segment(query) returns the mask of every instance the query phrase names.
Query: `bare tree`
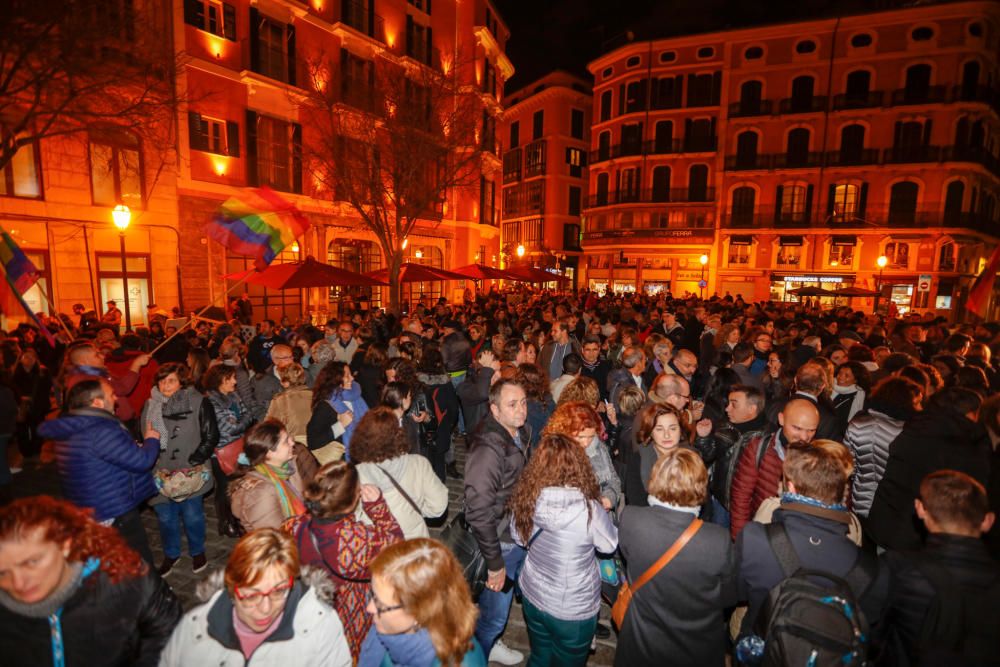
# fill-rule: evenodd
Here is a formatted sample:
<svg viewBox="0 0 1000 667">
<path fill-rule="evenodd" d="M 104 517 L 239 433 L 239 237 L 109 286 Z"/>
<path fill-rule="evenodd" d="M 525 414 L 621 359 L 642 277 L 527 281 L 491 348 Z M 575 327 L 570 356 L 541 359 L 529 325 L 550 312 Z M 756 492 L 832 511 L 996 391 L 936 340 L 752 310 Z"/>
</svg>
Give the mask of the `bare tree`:
<svg viewBox="0 0 1000 667">
<path fill-rule="evenodd" d="M 446 198 L 451 191 L 476 186 L 482 170 L 482 146 L 494 140 L 491 130 L 486 137 L 482 126 L 487 101 L 477 88 L 461 79 L 471 69 L 458 66 L 437 69 L 412 61 L 388 56 L 353 67 L 321 56 L 306 61 L 311 85 L 300 102 L 300 116 L 307 133 L 303 143 L 304 160 L 311 168 L 318 193 L 348 204 L 377 239 L 389 271 L 390 288 L 389 311 L 400 312 L 399 274 L 404 254 L 403 243 L 420 220 L 440 224 Z"/>
<path fill-rule="evenodd" d="M 162 153 L 173 148 L 173 131 L 178 103 L 173 80 L 177 64 L 170 36 L 171 1 L 167 0 L 9 0 L 0 14 L 0 169 L 8 165 L 20 148 L 46 138 L 80 136 L 99 126 L 112 126 L 131 131 Z"/>
</svg>

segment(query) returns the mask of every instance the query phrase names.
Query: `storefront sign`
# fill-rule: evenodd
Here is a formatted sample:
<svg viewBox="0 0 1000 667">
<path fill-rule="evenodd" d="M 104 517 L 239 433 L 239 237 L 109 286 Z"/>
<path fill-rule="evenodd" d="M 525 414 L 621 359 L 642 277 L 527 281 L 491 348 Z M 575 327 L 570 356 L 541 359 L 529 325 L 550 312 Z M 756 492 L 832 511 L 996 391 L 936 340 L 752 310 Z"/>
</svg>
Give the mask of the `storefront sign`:
<svg viewBox="0 0 1000 667">
<path fill-rule="evenodd" d="M 582 238 L 586 241 L 627 238 L 654 238 L 663 243 L 670 244 L 695 243 L 711 243 L 713 239 L 712 230 L 672 229 L 616 229 L 609 230 L 585 232 Z"/>
<path fill-rule="evenodd" d="M 812 275 L 794 275 L 784 276 L 774 275 L 773 280 L 789 283 L 794 282 L 805 282 L 834 283 L 853 282 L 853 277 L 838 276 L 822 275 L 824 276 Z"/>
<path fill-rule="evenodd" d="M 929 292 L 932 276 L 927 274 L 921 274 L 918 279 L 917 284 L 917 290 L 921 292 Z"/>
</svg>

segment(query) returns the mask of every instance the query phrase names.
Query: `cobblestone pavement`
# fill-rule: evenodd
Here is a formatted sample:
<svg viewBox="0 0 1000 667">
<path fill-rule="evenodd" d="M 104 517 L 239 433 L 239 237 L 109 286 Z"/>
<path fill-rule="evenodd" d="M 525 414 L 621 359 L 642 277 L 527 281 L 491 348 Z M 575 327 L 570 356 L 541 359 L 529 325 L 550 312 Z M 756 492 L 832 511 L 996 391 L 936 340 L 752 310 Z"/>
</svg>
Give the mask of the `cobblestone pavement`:
<svg viewBox="0 0 1000 667">
<path fill-rule="evenodd" d="M 236 540 L 219 535 L 216 529 L 217 523 L 214 505 L 210 498 L 205 502 L 206 524 L 206 549 L 209 565 L 208 571 L 196 575 L 191 572 L 191 561 L 186 551 L 166 579 L 181 601 L 186 611 L 199 604 L 195 591 L 197 585 L 210 571 L 223 568 Z M 15 476 L 12 491 L 14 498 L 45 493 L 60 496 L 58 480 L 50 451 L 43 451 L 41 464 L 27 465 L 23 471 Z M 503 640 L 511 647 L 528 654 L 529 644 L 521 606 L 515 601 Z M 606 640 L 598 640 L 597 650 L 591 655 L 588 665 L 595 667 L 609 666 L 613 663 L 615 647 L 615 636 L 613 632 L 611 638 Z M 142 516 L 152 550 L 157 559 L 162 558 L 161 543 L 155 513 L 147 509 Z M 449 490 L 449 517 L 460 511 L 462 504 L 462 480 L 449 478 L 447 482 Z M 465 446 L 461 438 L 456 438 L 455 446 L 458 466 L 461 472 L 465 456 Z M 601 622 L 610 627 L 609 608 L 602 604 Z M 440 528 L 431 528 L 432 537 L 440 532 Z"/>
</svg>

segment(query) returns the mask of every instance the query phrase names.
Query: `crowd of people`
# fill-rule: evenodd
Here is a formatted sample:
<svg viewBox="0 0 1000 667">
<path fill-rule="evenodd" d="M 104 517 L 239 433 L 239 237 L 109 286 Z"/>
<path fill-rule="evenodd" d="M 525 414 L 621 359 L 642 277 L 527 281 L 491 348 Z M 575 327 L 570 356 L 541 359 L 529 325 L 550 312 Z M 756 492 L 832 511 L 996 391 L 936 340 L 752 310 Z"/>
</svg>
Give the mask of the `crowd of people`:
<svg viewBox="0 0 1000 667">
<path fill-rule="evenodd" d="M 57 344 L 25 324 L 0 339 L 4 373 L 0 388 L 0 633 L 5 659 L 16 665 L 410 665 L 585 665 L 598 640 L 616 634 L 615 665 L 986 665 L 1000 661 L 1000 530 L 993 526 L 1000 498 L 1000 323 L 953 324 L 930 314 L 889 319 L 841 307 L 794 303 L 746 303 L 741 297 L 683 298 L 526 290 L 483 293 L 460 304 L 416 302 L 400 316 L 355 308 L 324 324 L 253 321 L 250 301 L 237 302 L 232 322 L 200 322 L 178 333 L 161 318 L 124 334 L 113 317 L 48 320 Z M 207 530 L 237 539 L 223 571 L 205 574 L 201 605 L 185 613 L 168 583 L 175 569 L 208 570 Z M 38 463 L 46 442 L 51 442 L 62 496 L 11 497 L 12 474 Z M 530 646 L 528 657 L 503 640 L 515 595 L 520 600 Z M 154 511 L 163 552 L 155 557 L 141 520 L 144 511 Z M 444 525 L 446 533 L 470 536 L 473 554 L 431 537 Z M 464 488 L 461 515 L 448 517 L 450 477 Z M 211 495 L 218 524 L 208 527 L 204 504 Z"/>
</svg>

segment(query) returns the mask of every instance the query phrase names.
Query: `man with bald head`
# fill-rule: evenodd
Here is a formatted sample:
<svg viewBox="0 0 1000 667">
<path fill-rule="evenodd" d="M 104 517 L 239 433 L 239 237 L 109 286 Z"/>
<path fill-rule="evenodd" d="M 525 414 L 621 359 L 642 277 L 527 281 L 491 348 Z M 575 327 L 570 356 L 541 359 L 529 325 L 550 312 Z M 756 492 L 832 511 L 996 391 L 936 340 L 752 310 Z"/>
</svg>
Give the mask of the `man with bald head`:
<svg viewBox="0 0 1000 667">
<path fill-rule="evenodd" d="M 253 411 L 258 421 L 263 419 L 266 415 L 272 398 L 283 389 L 278 374 L 279 370 L 288 366 L 295 362 L 292 348 L 286 344 L 280 343 L 273 346 L 270 351 L 271 366 L 262 373 L 255 375 L 252 381 L 252 385 L 254 400 Z"/>
<path fill-rule="evenodd" d="M 751 439 L 741 453 L 737 463 L 730 493 L 731 536 L 735 539 L 743 528 L 752 518 L 765 499 L 778 495 L 786 449 L 790 442 L 810 442 L 814 439 L 820 420 L 820 414 L 814 403 L 804 398 L 792 398 L 778 415 L 779 428 L 773 432 Z"/>
</svg>

